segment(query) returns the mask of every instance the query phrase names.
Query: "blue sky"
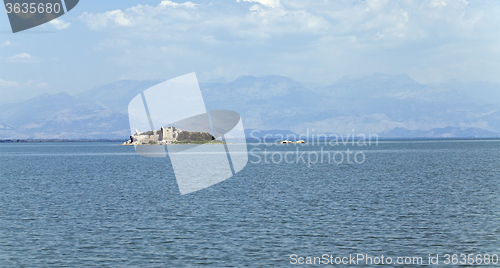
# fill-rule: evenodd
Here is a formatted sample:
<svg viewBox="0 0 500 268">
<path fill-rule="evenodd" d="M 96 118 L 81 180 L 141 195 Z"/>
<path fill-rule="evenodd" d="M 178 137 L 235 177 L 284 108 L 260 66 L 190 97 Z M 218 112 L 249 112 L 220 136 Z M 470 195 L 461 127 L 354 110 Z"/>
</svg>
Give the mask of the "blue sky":
<svg viewBox="0 0 500 268">
<path fill-rule="evenodd" d="M 57 20 L 23 32 L 12 34 L 6 13 L 0 11 L 0 103 L 23 100 L 43 93 L 67 92 L 74 93 L 121 79 L 168 79 L 195 71 L 200 82 L 221 77 L 230 81 L 241 75 L 248 74 L 259 76 L 269 74 L 284 75 L 302 82 L 314 82 L 327 85 L 346 75 L 357 77 L 378 72 L 392 74 L 405 73 L 421 83 L 444 82 L 450 80 L 500 82 L 500 1 L 453 1 L 437 0 L 415 1 L 298 1 L 276 0 L 204 1 L 147 1 L 117 0 L 95 1 L 81 1 L 74 9 Z"/>
</svg>

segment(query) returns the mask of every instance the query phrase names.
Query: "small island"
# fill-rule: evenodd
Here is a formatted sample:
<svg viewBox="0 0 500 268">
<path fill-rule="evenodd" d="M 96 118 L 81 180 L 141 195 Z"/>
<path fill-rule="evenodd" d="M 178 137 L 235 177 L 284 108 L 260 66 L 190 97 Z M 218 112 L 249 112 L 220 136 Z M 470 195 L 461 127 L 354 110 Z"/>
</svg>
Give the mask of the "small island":
<svg viewBox="0 0 500 268">
<path fill-rule="evenodd" d="M 131 139 L 120 145 L 161 145 L 184 144 L 223 144 L 222 140 L 216 140 L 214 136 L 207 132 L 195 132 L 183 131 L 174 127 L 170 127 L 164 128 L 163 127 L 159 130 L 150 131 L 142 132 L 137 131 L 134 135 L 130 136 Z"/>
</svg>

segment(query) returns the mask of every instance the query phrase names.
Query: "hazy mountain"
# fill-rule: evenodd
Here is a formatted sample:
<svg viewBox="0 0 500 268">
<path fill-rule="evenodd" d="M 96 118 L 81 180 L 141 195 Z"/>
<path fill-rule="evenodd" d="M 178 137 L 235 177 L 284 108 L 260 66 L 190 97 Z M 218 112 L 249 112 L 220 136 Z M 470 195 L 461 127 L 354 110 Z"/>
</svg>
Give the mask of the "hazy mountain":
<svg viewBox="0 0 500 268">
<path fill-rule="evenodd" d="M 127 113 L 129 103 L 132 98 L 146 89 L 163 81 L 159 80 L 149 80 L 143 81 L 121 80 L 108 84 L 93 88 L 76 95 L 75 98 L 89 102 L 94 102 L 112 110 L 122 113 Z"/>
<path fill-rule="evenodd" d="M 1 124 L 0 131 L 0 138 L 34 138 L 38 139 L 49 138 L 60 138 L 64 139 L 81 138 L 122 138 L 128 136 L 128 119 L 127 115 L 105 108 L 96 103 L 84 101 L 64 93 L 53 94 L 55 95 L 44 94 L 20 103 L 12 104 L 7 104 L 0 106 L 0 120 L 5 122 Z"/>
<path fill-rule="evenodd" d="M 328 86 L 312 88 L 287 77 L 272 75 L 260 77 L 248 76 L 241 76 L 229 83 L 219 78 L 200 85 L 207 109 L 228 109 L 240 113 L 247 129 L 257 129 L 264 133 L 273 133 L 280 129 L 284 133 L 347 133 L 378 134 L 388 137 L 476 137 L 497 136 L 500 131 L 500 84 L 481 82 L 463 82 L 451 81 L 446 83 L 425 85 L 415 81 L 405 74 L 397 75 L 376 74 L 356 79 L 345 77 Z M 127 138 L 129 134 L 127 107 L 131 99 L 142 91 L 162 81 L 159 80 L 137 81 L 122 80 L 91 89 L 74 96 L 62 93 L 52 95 L 44 94 L 22 102 L 0 105 L 0 138 Z"/>
<path fill-rule="evenodd" d="M 4 122 L 0 122 L 0 132 L 3 138 L 4 137 L 20 138 L 24 138 L 26 137 L 22 132 L 11 126 L 11 125 Z"/>
<path fill-rule="evenodd" d="M 425 131 L 419 130 L 410 130 L 403 128 L 395 128 L 385 133 L 381 133 L 379 137 L 390 138 L 454 138 L 481 138 L 500 137 L 499 133 L 492 132 L 484 129 L 474 128 L 447 127 L 446 127 L 444 128 L 438 128 Z"/>
<path fill-rule="evenodd" d="M 355 79 L 346 77 L 326 87 L 310 89 L 289 78 L 278 76 L 255 77 L 251 76 L 241 77 L 230 83 L 213 83 L 200 85 L 206 100 L 207 107 L 213 109 L 230 109 L 239 112 L 244 119 L 246 127 L 264 130 L 275 129 L 286 129 L 298 133 L 306 133 L 307 129 L 317 132 L 352 133 L 352 128 L 357 133 L 381 133 L 397 127 L 424 131 L 443 127 L 478 128 L 496 133 L 500 133 L 500 98 L 496 98 L 500 89 L 500 85 L 491 83 L 463 83 L 453 82 L 442 84 L 428 85 L 420 84 L 406 75 L 388 75 L 376 73 L 374 75 Z M 489 98 L 479 96 L 492 96 Z"/>
<path fill-rule="evenodd" d="M 290 78 L 282 76 L 267 76 L 258 78 L 253 76 L 242 76 L 229 83 L 201 83 L 200 86 L 206 105 L 207 109 L 228 109 L 238 112 L 243 118 L 246 127 L 260 129 L 274 129 L 274 125 L 278 124 L 280 129 L 290 129 L 298 122 L 304 122 L 311 119 L 316 120 L 327 117 L 331 108 L 328 101 L 323 98 L 323 96 L 304 86 Z"/>
<path fill-rule="evenodd" d="M 467 98 L 468 102 L 472 102 L 478 104 L 493 104 L 499 106 L 500 100 L 500 88 L 498 83 L 482 82 L 459 82 L 455 80 L 452 80 L 446 83 L 436 84 L 430 85 L 430 87 L 437 92 L 445 92 L 454 93 L 463 97 Z"/>
</svg>

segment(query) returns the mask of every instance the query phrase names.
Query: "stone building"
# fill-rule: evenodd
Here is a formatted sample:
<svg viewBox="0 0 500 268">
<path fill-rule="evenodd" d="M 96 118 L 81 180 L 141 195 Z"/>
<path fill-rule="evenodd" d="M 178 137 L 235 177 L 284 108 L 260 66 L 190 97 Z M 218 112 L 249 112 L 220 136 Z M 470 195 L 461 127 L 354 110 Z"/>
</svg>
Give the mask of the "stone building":
<svg viewBox="0 0 500 268">
<path fill-rule="evenodd" d="M 130 141 L 125 142 L 123 145 L 136 145 L 159 144 L 170 144 L 173 142 L 177 141 L 177 137 L 178 137 L 181 130 L 174 127 L 163 128 L 163 126 L 159 131 L 155 130 L 154 131 L 140 132 L 136 131 L 135 135 L 130 136 Z"/>
<path fill-rule="evenodd" d="M 164 128 L 162 127 L 160 131 L 159 140 L 159 141 L 163 141 L 166 143 L 170 143 L 176 141 L 177 141 L 178 134 L 182 131 L 173 127 Z"/>
<path fill-rule="evenodd" d="M 154 131 L 153 131 L 152 135 L 146 135 L 142 133 L 136 133 L 135 135 L 131 136 L 130 136 L 132 145 L 133 144 L 139 144 L 137 145 L 146 144 L 154 144 L 158 143 L 159 139 L 159 135 L 156 130 Z"/>
</svg>

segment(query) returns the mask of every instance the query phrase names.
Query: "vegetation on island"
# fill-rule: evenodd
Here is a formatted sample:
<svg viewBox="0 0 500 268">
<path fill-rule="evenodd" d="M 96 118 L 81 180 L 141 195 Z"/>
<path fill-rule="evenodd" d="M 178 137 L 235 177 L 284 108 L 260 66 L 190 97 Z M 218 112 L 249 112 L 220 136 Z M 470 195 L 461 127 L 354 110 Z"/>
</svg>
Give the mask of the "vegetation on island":
<svg viewBox="0 0 500 268">
<path fill-rule="evenodd" d="M 223 143 L 222 141 L 218 140 L 216 140 L 214 136 L 213 137 L 210 133 L 204 132 L 195 132 L 181 131 L 177 137 L 177 141 L 173 142 L 175 144 L 202 144 L 211 143 L 209 144 L 216 143 Z"/>
</svg>

